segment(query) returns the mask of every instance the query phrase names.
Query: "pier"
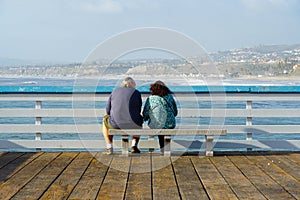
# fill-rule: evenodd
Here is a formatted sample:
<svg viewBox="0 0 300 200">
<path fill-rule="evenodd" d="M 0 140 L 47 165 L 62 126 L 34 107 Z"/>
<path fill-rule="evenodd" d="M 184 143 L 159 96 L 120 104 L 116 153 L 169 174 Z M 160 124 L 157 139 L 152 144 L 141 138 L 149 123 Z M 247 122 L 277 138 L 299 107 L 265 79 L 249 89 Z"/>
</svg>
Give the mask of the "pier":
<svg viewBox="0 0 300 200">
<path fill-rule="evenodd" d="M 174 95 L 179 106 L 178 128 L 204 129 L 221 128 L 227 130 L 228 135 L 214 138 L 214 157 L 204 157 L 205 139 L 200 137 L 172 137 L 170 157 L 158 155 L 158 141 L 151 138 L 142 138 L 139 145 L 142 151 L 140 155 L 121 156 L 121 138 L 114 140 L 115 153 L 111 156 L 104 155 L 105 143 L 101 137 L 101 119 L 105 112 L 104 106 L 112 88 L 99 91 L 95 88 L 49 87 L 15 87 L 0 87 L 0 137 L 0 199 L 131 199 L 300 199 L 300 105 L 300 86 L 259 86 L 219 87 L 185 88 L 181 91 L 177 91 Z M 143 101 L 150 94 L 143 92 Z M 149 152 L 149 148 L 155 148 L 155 152 Z M 274 106 L 279 102 L 280 106 Z"/>
<path fill-rule="evenodd" d="M 111 156 L 107 156 L 100 153 L 78 152 L 56 152 L 40 153 L 1 153 L 0 158 L 0 199 L 33 199 L 124 199 L 215 199 L 300 199 L 300 153 L 282 152 L 277 152 L 220 153 L 212 157 L 206 157 L 194 155 L 189 155 L 166 157 L 153 153 L 143 153 L 138 156 L 125 157 L 118 154 Z"/>
</svg>

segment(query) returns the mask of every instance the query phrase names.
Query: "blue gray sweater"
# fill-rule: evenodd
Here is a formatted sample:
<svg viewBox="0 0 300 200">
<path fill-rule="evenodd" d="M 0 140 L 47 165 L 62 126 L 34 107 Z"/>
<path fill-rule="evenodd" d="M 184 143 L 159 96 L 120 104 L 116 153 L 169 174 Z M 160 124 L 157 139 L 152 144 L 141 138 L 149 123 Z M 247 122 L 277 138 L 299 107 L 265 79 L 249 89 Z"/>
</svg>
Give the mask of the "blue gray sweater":
<svg viewBox="0 0 300 200">
<path fill-rule="evenodd" d="M 124 129 L 141 128 L 141 127 L 143 123 L 143 118 L 140 113 L 141 113 L 142 102 L 141 93 L 137 90 L 133 88 L 129 88 L 125 87 L 126 88 L 117 88 L 113 91 L 109 97 L 106 108 L 106 112 L 110 115 L 109 120 L 109 122 L 113 127 L 118 128 Z"/>
</svg>

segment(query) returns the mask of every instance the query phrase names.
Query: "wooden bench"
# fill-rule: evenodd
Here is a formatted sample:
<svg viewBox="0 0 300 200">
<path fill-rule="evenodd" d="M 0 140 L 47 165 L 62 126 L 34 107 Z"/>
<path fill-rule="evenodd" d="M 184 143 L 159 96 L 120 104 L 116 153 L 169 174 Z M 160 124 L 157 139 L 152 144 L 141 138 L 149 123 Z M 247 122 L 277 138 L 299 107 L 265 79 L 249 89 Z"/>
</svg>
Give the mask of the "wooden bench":
<svg viewBox="0 0 300 200">
<path fill-rule="evenodd" d="M 213 156 L 213 140 L 214 136 L 226 135 L 227 131 L 223 129 L 110 129 L 109 132 L 110 135 L 118 136 L 122 136 L 122 154 L 128 156 L 129 140 L 129 136 L 135 135 L 144 136 L 151 136 L 151 137 L 159 135 L 164 135 L 164 146 L 165 144 L 164 151 L 164 156 L 170 156 L 171 154 L 171 136 L 205 136 L 206 144 L 206 156 Z"/>
</svg>

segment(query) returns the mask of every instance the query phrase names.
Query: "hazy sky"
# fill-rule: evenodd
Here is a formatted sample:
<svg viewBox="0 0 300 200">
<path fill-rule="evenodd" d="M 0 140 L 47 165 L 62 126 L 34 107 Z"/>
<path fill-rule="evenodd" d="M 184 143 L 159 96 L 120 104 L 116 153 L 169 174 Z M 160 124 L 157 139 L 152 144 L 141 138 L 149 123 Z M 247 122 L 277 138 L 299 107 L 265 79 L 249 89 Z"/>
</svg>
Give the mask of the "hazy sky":
<svg viewBox="0 0 300 200">
<path fill-rule="evenodd" d="M 300 0 L 180 0 L 60 0 L 0 0 L 0 57 L 9 58 L 34 59 L 52 61 L 81 61 L 101 42 L 118 33 L 141 27 L 159 27 L 171 29 L 182 33 L 194 39 L 210 52 L 235 48 L 255 46 L 262 44 L 300 44 Z"/>
</svg>

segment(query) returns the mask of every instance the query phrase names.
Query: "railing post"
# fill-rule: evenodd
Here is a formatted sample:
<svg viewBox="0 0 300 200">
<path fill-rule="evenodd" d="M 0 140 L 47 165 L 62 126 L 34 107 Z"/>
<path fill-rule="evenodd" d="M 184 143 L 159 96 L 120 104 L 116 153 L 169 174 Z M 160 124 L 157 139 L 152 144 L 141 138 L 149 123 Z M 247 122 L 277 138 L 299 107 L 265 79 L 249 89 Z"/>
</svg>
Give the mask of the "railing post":
<svg viewBox="0 0 300 200">
<path fill-rule="evenodd" d="M 40 126 L 42 123 L 42 118 L 40 117 L 35 117 L 35 124 L 36 126 Z M 40 110 L 42 106 L 42 102 L 40 101 L 36 101 L 35 109 L 38 110 Z M 41 140 L 41 134 L 40 132 L 36 132 L 35 134 L 35 138 L 36 142 L 37 140 Z M 41 148 L 36 148 L 36 151 L 41 151 Z"/>
<path fill-rule="evenodd" d="M 252 118 L 251 116 L 247 116 L 246 121 L 246 126 L 247 126 L 251 127 L 252 125 Z M 251 112 L 252 108 L 252 101 L 247 101 L 246 104 L 246 110 Z M 252 140 L 252 132 L 247 132 L 246 140 Z M 251 151 L 253 149 L 251 148 L 247 148 L 247 151 Z"/>
<path fill-rule="evenodd" d="M 246 119 L 246 126 L 252 126 L 252 117 L 248 116 Z M 247 110 L 251 111 L 252 109 L 252 101 L 247 101 L 246 104 L 246 110 Z M 247 138 L 245 139 L 249 140 L 252 140 L 252 133 L 250 132 L 247 133 Z"/>
</svg>

